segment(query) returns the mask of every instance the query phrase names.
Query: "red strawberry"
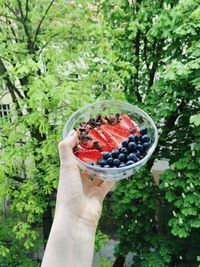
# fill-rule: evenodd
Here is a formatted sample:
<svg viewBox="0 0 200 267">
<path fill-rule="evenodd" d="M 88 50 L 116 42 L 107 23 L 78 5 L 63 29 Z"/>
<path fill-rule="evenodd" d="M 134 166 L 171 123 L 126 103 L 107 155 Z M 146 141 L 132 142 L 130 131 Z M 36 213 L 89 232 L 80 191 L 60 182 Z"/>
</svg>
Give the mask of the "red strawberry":
<svg viewBox="0 0 200 267">
<path fill-rule="evenodd" d="M 113 125 L 103 125 L 102 124 L 101 129 L 107 140 L 107 138 L 112 139 L 108 141 L 110 142 L 109 143 L 113 144 L 115 148 L 118 148 L 121 144 L 121 142 L 129 137 L 130 133 L 119 125 L 120 124 L 117 124 Z"/>
<path fill-rule="evenodd" d="M 98 143 L 100 146 L 100 150 L 103 151 L 111 151 L 112 149 L 112 148 L 108 143 L 104 137 L 95 129 L 93 129 L 87 134 L 92 138 L 91 140 L 87 140 L 87 142 L 80 141 L 80 146 L 86 149 L 95 149 L 97 148 L 94 143 L 94 142 L 98 142 Z"/>
<path fill-rule="evenodd" d="M 120 117 L 120 124 L 123 128 L 127 130 L 131 133 L 134 134 L 140 134 L 140 130 L 136 123 L 132 121 L 130 117 L 126 114 L 122 114 Z"/>
<path fill-rule="evenodd" d="M 90 162 L 97 163 L 97 161 L 102 157 L 102 153 L 99 150 L 93 149 L 89 150 L 84 150 L 86 151 L 80 150 L 76 153 L 78 154 L 76 154 L 79 159 L 87 163 Z"/>
<path fill-rule="evenodd" d="M 95 141 L 99 143 L 100 146 L 102 151 L 111 151 L 112 149 L 112 148 L 106 140 L 96 129 L 91 129 L 93 130 L 90 130 L 89 134 L 92 138 L 94 142 L 95 142 Z"/>
<path fill-rule="evenodd" d="M 92 149 L 93 147 L 93 142 L 94 144 L 93 140 L 87 140 L 87 142 L 80 141 L 79 143 L 82 148 L 87 149 Z"/>
<path fill-rule="evenodd" d="M 105 125 L 102 125 L 100 128 L 102 132 L 102 133 L 105 137 L 105 138 L 109 144 L 112 148 L 113 149 L 114 149 L 118 148 L 120 144 L 119 143 L 116 139 L 116 138 L 113 137 L 112 133 L 111 133 L 104 128 Z"/>
</svg>

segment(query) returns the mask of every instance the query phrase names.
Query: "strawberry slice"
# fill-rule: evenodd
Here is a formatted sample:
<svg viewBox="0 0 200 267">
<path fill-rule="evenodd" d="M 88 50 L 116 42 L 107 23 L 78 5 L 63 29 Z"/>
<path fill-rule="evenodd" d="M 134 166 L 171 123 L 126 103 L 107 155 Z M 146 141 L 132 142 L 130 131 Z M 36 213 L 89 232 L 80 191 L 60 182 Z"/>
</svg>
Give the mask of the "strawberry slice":
<svg viewBox="0 0 200 267">
<path fill-rule="evenodd" d="M 92 149 L 93 147 L 93 145 L 94 141 L 92 140 L 87 140 L 87 142 L 80 141 L 79 145 L 83 148 L 86 149 Z"/>
<path fill-rule="evenodd" d="M 121 146 L 121 142 L 126 139 L 130 136 L 130 133 L 119 125 L 120 124 L 117 124 L 113 125 L 103 125 L 102 124 L 101 129 L 107 140 L 108 137 L 109 139 L 109 143 L 111 142 L 115 148 L 117 148 Z"/>
<path fill-rule="evenodd" d="M 112 148 L 106 140 L 96 129 L 91 129 L 93 130 L 90 130 L 89 134 L 92 138 L 94 142 L 95 142 L 95 141 L 99 143 L 100 146 L 102 151 L 111 151 L 112 149 Z"/>
<path fill-rule="evenodd" d="M 106 140 L 96 129 L 92 129 L 88 134 L 92 139 L 91 140 L 87 140 L 87 142 L 80 141 L 80 146 L 84 148 L 85 149 L 95 149 L 97 148 L 94 143 L 97 142 L 100 146 L 100 150 L 103 151 L 111 151 L 113 149 Z"/>
<path fill-rule="evenodd" d="M 84 150 L 86 151 L 80 150 L 76 153 L 78 154 L 76 154 L 79 159 L 87 163 L 90 162 L 96 163 L 102 156 L 102 154 L 99 150 L 93 149 L 89 150 Z"/>
<path fill-rule="evenodd" d="M 114 149 L 118 148 L 120 144 L 117 139 L 113 137 L 112 133 L 111 133 L 104 128 L 105 125 L 102 125 L 100 128 L 102 133 L 109 144 L 112 148 L 113 149 Z"/>
<path fill-rule="evenodd" d="M 127 130 L 131 133 L 134 134 L 140 134 L 140 130 L 136 123 L 132 121 L 130 117 L 126 114 L 122 114 L 120 117 L 120 124 L 123 128 Z"/>
</svg>

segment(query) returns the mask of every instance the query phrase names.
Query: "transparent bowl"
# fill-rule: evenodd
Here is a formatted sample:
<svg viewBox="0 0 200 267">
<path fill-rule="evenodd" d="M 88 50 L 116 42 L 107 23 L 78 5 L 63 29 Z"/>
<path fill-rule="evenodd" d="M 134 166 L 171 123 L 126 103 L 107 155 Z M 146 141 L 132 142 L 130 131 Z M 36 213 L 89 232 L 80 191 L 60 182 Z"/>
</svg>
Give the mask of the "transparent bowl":
<svg viewBox="0 0 200 267">
<path fill-rule="evenodd" d="M 147 127 L 151 145 L 147 152 L 146 156 L 142 159 L 134 164 L 120 168 L 106 168 L 96 167 L 88 164 L 82 161 L 74 155 L 76 161 L 78 166 L 82 169 L 88 173 L 92 175 L 96 175 L 100 178 L 106 180 L 120 180 L 132 176 L 132 174 L 139 170 L 148 160 L 151 156 L 155 149 L 158 141 L 158 134 L 156 126 L 154 122 L 148 114 L 142 110 L 128 103 L 119 101 L 105 100 L 107 101 L 98 102 L 91 104 L 85 106 L 76 111 L 68 120 L 65 125 L 63 135 L 65 139 L 68 134 L 74 127 L 77 128 L 79 127 L 81 122 L 87 121 L 91 118 L 96 118 L 99 114 L 104 115 L 110 115 L 118 113 L 123 114 L 127 114 L 133 121 L 137 123 L 139 127 Z"/>
</svg>

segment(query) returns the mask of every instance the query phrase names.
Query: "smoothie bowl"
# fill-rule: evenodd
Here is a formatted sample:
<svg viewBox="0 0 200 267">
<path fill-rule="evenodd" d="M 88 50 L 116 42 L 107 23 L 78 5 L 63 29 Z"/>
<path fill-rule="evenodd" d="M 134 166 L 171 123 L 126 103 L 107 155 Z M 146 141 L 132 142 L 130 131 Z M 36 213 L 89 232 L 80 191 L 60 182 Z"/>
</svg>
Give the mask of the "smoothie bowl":
<svg viewBox="0 0 200 267">
<path fill-rule="evenodd" d="M 76 130 L 79 138 L 77 144 L 73 150 L 74 156 L 78 166 L 83 170 L 92 175 L 95 175 L 105 180 L 120 180 L 131 176 L 145 164 L 151 156 L 156 147 L 158 140 L 158 134 L 156 126 L 154 122 L 148 114 L 142 110 L 132 105 L 125 102 L 107 100 L 102 102 L 97 102 L 83 107 L 75 112 L 68 120 L 65 125 L 63 134 L 65 138 L 72 129 Z"/>
</svg>

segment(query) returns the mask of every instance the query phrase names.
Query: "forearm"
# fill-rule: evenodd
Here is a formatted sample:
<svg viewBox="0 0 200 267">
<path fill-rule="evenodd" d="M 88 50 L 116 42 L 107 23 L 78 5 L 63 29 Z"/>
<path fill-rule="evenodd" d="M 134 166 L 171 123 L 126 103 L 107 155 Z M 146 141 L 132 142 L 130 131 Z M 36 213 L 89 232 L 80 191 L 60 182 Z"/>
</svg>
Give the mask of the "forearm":
<svg viewBox="0 0 200 267">
<path fill-rule="evenodd" d="M 43 260 L 42 267 L 72 267 L 91 267 L 92 263 L 93 254 L 94 248 L 95 232 L 96 228 L 94 226 L 85 224 L 83 221 L 76 216 L 71 214 L 61 207 L 57 207 L 56 213 L 47 245 Z"/>
</svg>

